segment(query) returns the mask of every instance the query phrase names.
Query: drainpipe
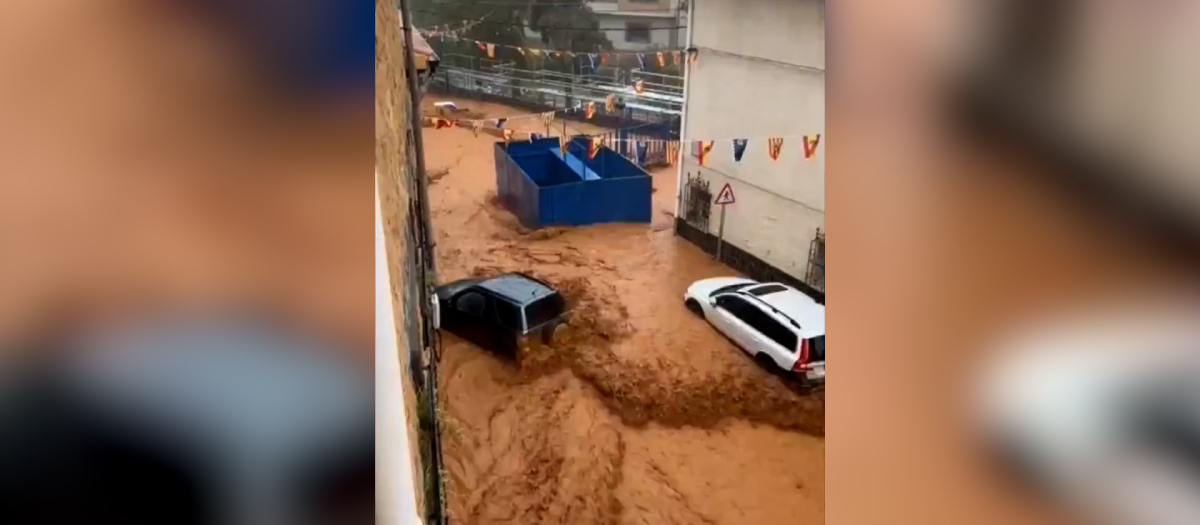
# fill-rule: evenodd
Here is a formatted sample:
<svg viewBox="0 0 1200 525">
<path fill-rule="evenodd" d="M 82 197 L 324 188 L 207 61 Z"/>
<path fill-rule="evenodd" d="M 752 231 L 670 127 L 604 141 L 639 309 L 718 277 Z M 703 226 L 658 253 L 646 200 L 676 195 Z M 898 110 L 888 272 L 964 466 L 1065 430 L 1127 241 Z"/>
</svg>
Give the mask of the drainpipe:
<svg viewBox="0 0 1200 525">
<path fill-rule="evenodd" d="M 408 5 L 408 0 L 399 0 L 399 4 L 404 38 L 405 72 L 411 104 L 410 119 L 413 132 L 413 144 L 416 167 L 416 176 L 418 183 L 418 199 L 421 216 L 423 235 L 421 240 L 423 253 L 426 259 L 423 264 L 429 273 L 432 283 L 421 283 L 423 288 L 427 288 L 432 284 L 437 283 L 436 260 L 433 250 L 436 243 L 432 232 L 428 192 L 428 181 L 423 149 L 423 135 L 421 123 L 421 100 L 422 96 L 415 69 L 415 60 L 413 46 L 411 15 Z"/>
<path fill-rule="evenodd" d="M 679 219 L 681 210 L 681 203 L 684 187 L 684 165 L 683 160 L 686 156 L 684 141 L 686 134 L 689 106 L 690 80 L 692 65 L 685 52 L 683 56 L 684 62 L 684 81 L 682 115 L 680 122 L 680 139 L 679 156 L 677 164 L 677 185 L 674 216 Z M 688 0 L 687 7 L 688 11 L 687 18 L 686 49 L 693 48 L 693 38 L 695 22 L 695 6 L 696 0 Z"/>
</svg>

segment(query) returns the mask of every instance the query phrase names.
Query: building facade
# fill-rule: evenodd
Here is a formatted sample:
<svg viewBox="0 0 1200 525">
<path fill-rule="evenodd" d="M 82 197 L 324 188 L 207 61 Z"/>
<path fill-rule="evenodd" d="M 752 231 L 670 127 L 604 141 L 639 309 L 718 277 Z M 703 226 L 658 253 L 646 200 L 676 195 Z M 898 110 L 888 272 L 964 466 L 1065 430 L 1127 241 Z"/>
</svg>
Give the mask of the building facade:
<svg viewBox="0 0 1200 525">
<path fill-rule="evenodd" d="M 717 252 L 717 235 L 721 236 L 722 261 L 754 278 L 787 282 L 824 296 L 825 170 L 825 32 L 823 0 L 751 0 L 727 1 L 699 0 L 691 8 L 692 46 L 698 50 L 697 60 L 687 70 L 682 138 L 686 141 L 714 140 L 713 146 L 700 166 L 697 145 L 684 146 L 679 167 L 680 191 L 675 232 L 713 254 Z M 723 229 L 720 207 L 712 203 L 727 183 L 736 201 L 725 207 Z M 777 160 L 768 155 L 768 136 L 785 138 Z M 749 138 L 741 162 L 734 162 L 733 138 Z M 804 136 L 811 138 L 821 135 L 812 158 L 806 158 Z"/>
<path fill-rule="evenodd" d="M 680 0 L 589 0 L 587 4 L 599 21 L 600 28 L 611 42 L 616 50 L 629 51 L 637 51 L 657 49 L 679 49 L 682 45 L 686 15 L 686 5 Z"/>
</svg>

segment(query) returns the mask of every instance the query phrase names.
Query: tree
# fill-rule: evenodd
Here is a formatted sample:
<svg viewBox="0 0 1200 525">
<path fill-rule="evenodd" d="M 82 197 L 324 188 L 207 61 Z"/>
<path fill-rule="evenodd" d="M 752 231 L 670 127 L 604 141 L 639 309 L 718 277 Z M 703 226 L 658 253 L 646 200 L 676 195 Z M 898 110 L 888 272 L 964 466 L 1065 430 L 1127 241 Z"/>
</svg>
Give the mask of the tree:
<svg viewBox="0 0 1200 525">
<path fill-rule="evenodd" d="M 591 52 L 609 50 L 613 48 L 612 43 L 599 28 L 599 21 L 583 0 L 573 0 L 570 5 L 560 0 L 533 0 L 529 9 L 531 26 L 540 33 L 542 43 L 551 48 L 582 52 Z"/>
<path fill-rule="evenodd" d="M 594 52 L 612 49 L 612 44 L 599 28 L 599 22 L 583 0 L 515 0 L 508 2 L 477 3 L 472 0 L 414 0 L 409 6 L 413 12 L 414 26 L 420 28 L 449 25 L 450 30 L 460 28 L 465 21 L 478 22 L 462 34 L 457 42 L 451 39 L 430 39 L 430 43 L 444 59 L 450 54 L 480 56 L 481 52 L 474 44 L 475 40 L 506 46 L 528 46 L 525 27 L 538 33 L 541 44 L 532 47 L 577 52 Z M 496 60 L 514 62 L 520 67 L 572 71 L 570 59 L 566 57 L 535 59 L 525 56 L 510 48 L 499 47 L 496 51 Z"/>
</svg>

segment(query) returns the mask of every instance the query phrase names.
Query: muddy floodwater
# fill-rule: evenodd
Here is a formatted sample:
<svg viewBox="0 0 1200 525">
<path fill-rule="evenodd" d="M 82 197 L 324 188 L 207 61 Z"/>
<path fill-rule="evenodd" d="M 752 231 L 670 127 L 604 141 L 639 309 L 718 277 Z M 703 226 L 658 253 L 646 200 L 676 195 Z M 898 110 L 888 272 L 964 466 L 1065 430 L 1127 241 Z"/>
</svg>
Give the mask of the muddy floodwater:
<svg viewBox="0 0 1200 525">
<path fill-rule="evenodd" d="M 676 193 L 675 168 L 654 171 L 653 223 L 527 231 L 499 204 L 495 194 L 493 136 L 461 128 L 424 129 L 438 267 L 442 281 L 517 269 L 544 278 L 562 290 L 573 312 L 567 340 L 553 348 L 525 349 L 517 359 L 503 358 L 446 333 L 439 377 L 442 439 L 450 520 L 455 524 L 812 524 L 824 522 L 824 393 L 804 393 L 762 369 L 683 306 L 681 297 L 688 284 L 702 278 L 736 274 L 672 233 L 672 219 Z M 432 115 L 434 101 L 452 100 L 473 117 L 509 117 L 526 113 L 519 109 L 429 94 L 425 110 Z M 546 130 L 538 118 L 510 119 L 505 127 L 542 133 Z M 599 130 L 583 124 L 570 123 L 575 132 Z M 562 129 L 562 121 L 554 121 L 554 135 Z"/>
</svg>

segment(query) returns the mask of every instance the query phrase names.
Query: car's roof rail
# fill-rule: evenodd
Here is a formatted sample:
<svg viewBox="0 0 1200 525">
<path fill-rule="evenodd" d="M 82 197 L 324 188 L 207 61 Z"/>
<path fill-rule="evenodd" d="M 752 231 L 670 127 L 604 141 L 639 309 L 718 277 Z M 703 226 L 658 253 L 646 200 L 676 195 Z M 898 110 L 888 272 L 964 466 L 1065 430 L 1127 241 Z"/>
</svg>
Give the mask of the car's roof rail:
<svg viewBox="0 0 1200 525">
<path fill-rule="evenodd" d="M 732 293 L 753 299 L 757 302 L 768 308 L 776 314 L 785 319 L 798 330 L 803 328 L 793 319 L 789 316 L 760 298 L 743 290 L 737 290 Z"/>
</svg>

